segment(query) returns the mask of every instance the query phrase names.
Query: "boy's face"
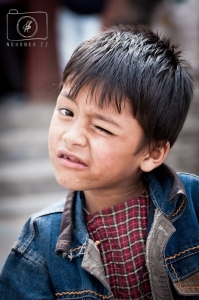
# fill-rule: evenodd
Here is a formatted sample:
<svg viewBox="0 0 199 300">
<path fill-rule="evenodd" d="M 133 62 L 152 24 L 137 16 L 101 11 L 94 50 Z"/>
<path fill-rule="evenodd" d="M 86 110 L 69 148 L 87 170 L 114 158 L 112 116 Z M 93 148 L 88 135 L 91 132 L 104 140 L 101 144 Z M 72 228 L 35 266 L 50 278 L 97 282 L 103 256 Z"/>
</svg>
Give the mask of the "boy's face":
<svg viewBox="0 0 199 300">
<path fill-rule="evenodd" d="M 136 184 L 140 181 L 142 172 L 139 165 L 144 158 L 145 153 L 134 154 L 139 147 L 143 136 L 143 131 L 136 119 L 134 119 L 127 104 L 122 106 L 121 114 L 111 105 L 102 109 L 98 108 L 95 102 L 89 101 L 88 95 L 89 87 L 83 87 L 78 94 L 75 100 L 69 99 L 68 95 L 69 91 L 69 87 L 65 84 L 58 98 L 56 107 L 52 118 L 49 135 L 49 151 L 51 160 L 54 167 L 56 179 L 63 186 L 69 189 L 76 190 L 100 190 L 98 191 L 107 190 L 107 191 L 116 190 L 121 191 L 127 189 Z"/>
</svg>

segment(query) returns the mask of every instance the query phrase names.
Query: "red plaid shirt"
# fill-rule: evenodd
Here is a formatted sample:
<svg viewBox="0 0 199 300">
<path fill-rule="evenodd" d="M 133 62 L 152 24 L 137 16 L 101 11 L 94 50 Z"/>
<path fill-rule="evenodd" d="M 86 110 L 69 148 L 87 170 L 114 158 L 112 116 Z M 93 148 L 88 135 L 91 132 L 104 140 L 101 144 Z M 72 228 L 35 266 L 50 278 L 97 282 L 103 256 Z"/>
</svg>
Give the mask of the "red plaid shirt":
<svg viewBox="0 0 199 300">
<path fill-rule="evenodd" d="M 109 283 L 115 299 L 135 299 L 145 299 L 147 300 L 152 299 L 148 273 L 145 264 L 146 231 L 149 203 L 149 195 L 145 192 L 140 196 L 123 203 L 119 204 L 107 209 L 91 214 L 85 213 L 85 218 L 89 234 L 92 240 L 101 242 L 98 246 L 107 279 Z"/>
</svg>

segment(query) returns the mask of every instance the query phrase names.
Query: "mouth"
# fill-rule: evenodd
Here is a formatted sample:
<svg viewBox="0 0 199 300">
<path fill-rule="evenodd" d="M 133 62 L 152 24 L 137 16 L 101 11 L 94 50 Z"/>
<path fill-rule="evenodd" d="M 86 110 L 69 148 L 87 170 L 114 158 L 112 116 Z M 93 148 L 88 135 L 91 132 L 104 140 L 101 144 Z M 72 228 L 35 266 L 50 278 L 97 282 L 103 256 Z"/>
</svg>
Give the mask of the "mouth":
<svg viewBox="0 0 199 300">
<path fill-rule="evenodd" d="M 83 160 L 76 156 L 71 154 L 59 153 L 58 152 L 58 157 L 59 159 L 62 163 L 63 164 L 67 167 L 68 165 L 68 167 L 77 168 L 83 168 L 87 167 L 87 165 Z"/>
<path fill-rule="evenodd" d="M 59 157 L 63 159 L 64 159 L 77 163 L 85 165 L 87 165 L 83 163 L 85 162 L 83 162 L 79 159 L 73 156 L 72 156 L 61 154 Z"/>
</svg>

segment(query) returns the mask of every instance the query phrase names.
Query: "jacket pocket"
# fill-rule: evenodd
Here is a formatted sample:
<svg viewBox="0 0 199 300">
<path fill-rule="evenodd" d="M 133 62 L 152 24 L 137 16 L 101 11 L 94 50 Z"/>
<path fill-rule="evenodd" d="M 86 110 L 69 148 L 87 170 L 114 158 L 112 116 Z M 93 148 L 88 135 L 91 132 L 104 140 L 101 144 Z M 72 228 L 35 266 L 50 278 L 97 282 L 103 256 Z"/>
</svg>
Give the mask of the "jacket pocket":
<svg viewBox="0 0 199 300">
<path fill-rule="evenodd" d="M 199 272 L 196 273 L 184 279 L 178 280 L 177 282 L 173 283 L 174 288 L 175 288 L 179 295 L 186 296 L 199 296 Z M 177 277 L 177 273 L 176 273 L 174 268 L 172 264 L 171 266 Z M 199 297 L 196 298 L 199 299 Z"/>
</svg>

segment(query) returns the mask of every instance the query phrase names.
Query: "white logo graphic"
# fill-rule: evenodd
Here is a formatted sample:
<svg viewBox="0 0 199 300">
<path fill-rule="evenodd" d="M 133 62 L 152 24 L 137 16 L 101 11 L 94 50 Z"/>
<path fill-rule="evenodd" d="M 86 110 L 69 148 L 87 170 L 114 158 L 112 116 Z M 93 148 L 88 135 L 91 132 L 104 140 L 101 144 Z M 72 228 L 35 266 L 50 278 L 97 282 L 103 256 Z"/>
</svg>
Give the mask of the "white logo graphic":
<svg viewBox="0 0 199 300">
<path fill-rule="evenodd" d="M 30 28 L 31 30 L 31 25 L 32 21 L 27 21 L 27 22 L 23 27 L 25 33 L 27 31 L 28 33 Z"/>
<path fill-rule="evenodd" d="M 37 40 L 46 40 L 48 37 L 48 16 L 46 12 L 32 12 L 20 13 L 16 10 L 12 8 L 7 15 L 7 39 L 11 41 Z"/>
</svg>

